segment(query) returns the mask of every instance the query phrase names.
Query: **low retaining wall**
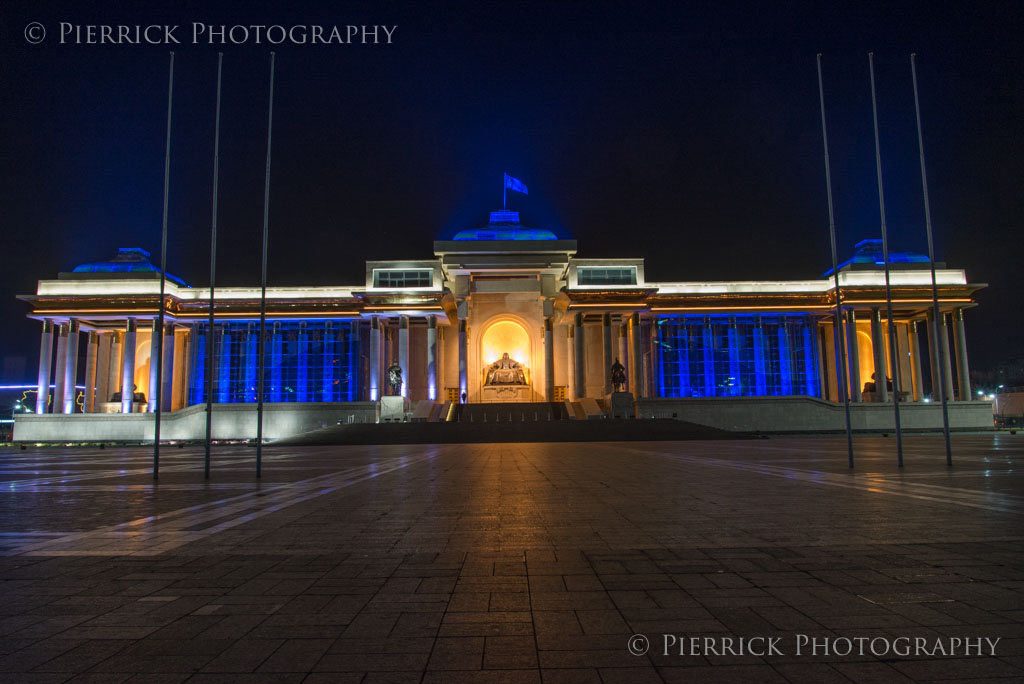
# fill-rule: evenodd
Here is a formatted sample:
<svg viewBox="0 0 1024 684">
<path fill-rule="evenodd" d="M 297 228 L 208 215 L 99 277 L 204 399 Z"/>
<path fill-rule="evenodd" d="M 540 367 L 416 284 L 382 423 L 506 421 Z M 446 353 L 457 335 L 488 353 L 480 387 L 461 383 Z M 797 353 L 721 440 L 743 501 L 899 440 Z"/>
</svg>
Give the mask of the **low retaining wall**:
<svg viewBox="0 0 1024 684">
<path fill-rule="evenodd" d="M 638 418 L 671 418 L 732 431 L 757 432 L 817 432 L 845 430 L 844 406 L 815 398 L 814 397 L 757 397 L 662 399 L 642 399 L 637 402 Z M 948 402 L 950 427 L 958 429 L 989 429 L 993 427 L 992 403 L 983 401 Z M 853 430 L 872 431 L 890 431 L 894 429 L 894 411 L 893 404 L 851 403 L 851 425 Z M 942 410 L 940 404 L 924 403 L 900 403 L 901 426 L 908 430 L 933 430 L 942 428 Z"/>
<path fill-rule="evenodd" d="M 150 414 L 71 414 L 17 415 L 12 439 L 17 442 L 132 442 L 153 440 L 154 416 Z M 376 423 L 376 402 L 353 402 L 348 403 L 269 403 L 264 405 L 264 436 L 268 439 L 278 439 L 342 423 Z M 212 434 L 215 439 L 252 439 L 256 436 L 257 413 L 255 404 L 213 404 Z M 206 422 L 205 405 L 198 405 L 163 415 L 161 422 L 161 440 L 196 440 L 205 438 Z"/>
</svg>

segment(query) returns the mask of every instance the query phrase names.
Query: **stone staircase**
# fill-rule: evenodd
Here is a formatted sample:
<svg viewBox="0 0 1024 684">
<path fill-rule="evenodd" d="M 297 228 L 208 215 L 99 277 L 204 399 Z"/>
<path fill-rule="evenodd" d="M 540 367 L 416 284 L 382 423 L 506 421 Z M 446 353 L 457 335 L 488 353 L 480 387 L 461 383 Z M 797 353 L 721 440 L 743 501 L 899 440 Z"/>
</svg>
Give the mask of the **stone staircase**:
<svg viewBox="0 0 1024 684">
<path fill-rule="evenodd" d="M 273 442 L 283 446 L 405 444 L 495 443 L 538 442 L 673 441 L 719 439 L 748 439 L 748 435 L 693 424 L 673 419 L 619 420 L 579 420 L 555 419 L 552 408 L 552 420 L 541 420 L 538 408 L 538 420 L 521 412 L 518 423 L 513 410 L 513 420 L 509 423 L 507 409 L 500 422 L 496 422 L 493 404 L 490 413 L 471 413 L 474 422 L 425 422 L 344 424 L 326 427 Z M 488 422 L 483 422 L 483 415 L 489 415 Z"/>
<path fill-rule="evenodd" d="M 450 422 L 491 424 L 495 425 L 517 423 L 569 420 L 571 417 L 565 404 L 560 402 L 540 402 L 520 403 L 486 403 L 464 404 L 456 406 L 452 414 Z"/>
</svg>

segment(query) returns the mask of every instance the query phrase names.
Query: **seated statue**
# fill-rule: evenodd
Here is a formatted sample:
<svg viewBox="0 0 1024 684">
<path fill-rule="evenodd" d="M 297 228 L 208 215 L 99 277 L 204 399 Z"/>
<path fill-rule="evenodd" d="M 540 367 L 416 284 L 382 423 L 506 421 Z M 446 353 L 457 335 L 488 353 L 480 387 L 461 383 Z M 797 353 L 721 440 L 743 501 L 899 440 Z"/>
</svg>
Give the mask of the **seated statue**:
<svg viewBox="0 0 1024 684">
<path fill-rule="evenodd" d="M 487 370 L 485 381 L 485 385 L 526 385 L 525 373 L 523 367 L 517 362 L 509 357 L 507 352 L 503 354 L 502 358 L 494 362 Z"/>
</svg>

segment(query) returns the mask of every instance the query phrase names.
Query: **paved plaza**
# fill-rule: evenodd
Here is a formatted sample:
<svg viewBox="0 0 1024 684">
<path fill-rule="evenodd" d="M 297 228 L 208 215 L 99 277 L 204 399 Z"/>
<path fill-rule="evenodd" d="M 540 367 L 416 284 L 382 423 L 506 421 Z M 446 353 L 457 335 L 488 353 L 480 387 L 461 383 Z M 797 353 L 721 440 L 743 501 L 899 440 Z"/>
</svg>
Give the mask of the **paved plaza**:
<svg viewBox="0 0 1024 684">
<path fill-rule="evenodd" d="M 16 683 L 352 683 L 611 684 L 621 682 L 794 682 L 1024 681 L 1024 435 L 953 435 L 955 467 L 945 467 L 941 436 L 915 435 L 906 438 L 906 468 L 897 469 L 894 438 L 857 437 L 857 469 L 847 469 L 845 439 L 828 437 L 675 442 L 267 447 L 262 480 L 255 480 L 253 447 L 217 446 L 211 480 L 203 481 L 201 447 L 164 448 L 159 482 L 153 483 L 150 448 L 31 448 L 0 451 L 0 681 Z"/>
</svg>

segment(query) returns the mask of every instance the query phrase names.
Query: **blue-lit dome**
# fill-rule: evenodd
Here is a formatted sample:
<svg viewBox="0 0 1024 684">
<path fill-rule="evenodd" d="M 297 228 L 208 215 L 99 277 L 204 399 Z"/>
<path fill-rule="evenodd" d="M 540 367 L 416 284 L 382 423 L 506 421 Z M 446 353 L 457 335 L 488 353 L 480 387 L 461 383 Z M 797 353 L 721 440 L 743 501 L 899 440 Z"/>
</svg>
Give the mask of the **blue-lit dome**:
<svg viewBox="0 0 1024 684">
<path fill-rule="evenodd" d="M 850 268 L 856 268 L 863 269 L 867 268 L 884 267 L 885 263 L 883 256 L 882 240 L 876 238 L 861 240 L 855 245 L 853 257 L 839 264 L 839 269 Z M 928 256 L 918 253 L 909 251 L 890 251 L 888 255 L 890 264 L 929 264 Z M 832 269 L 828 269 L 822 276 L 827 277 L 832 274 Z"/>
<path fill-rule="evenodd" d="M 72 273 L 152 273 L 159 274 L 159 269 L 151 263 L 151 256 L 149 252 L 141 248 L 131 247 L 133 248 L 119 248 L 116 256 L 109 261 L 91 262 L 79 265 L 73 269 Z M 186 287 L 185 282 L 179 278 L 168 273 L 166 278 Z"/>
<path fill-rule="evenodd" d="M 490 222 L 482 228 L 460 231 L 452 238 L 457 241 L 528 240 L 558 240 L 557 236 L 552 231 L 525 227 L 520 224 L 519 212 L 503 210 L 490 212 Z"/>
</svg>

